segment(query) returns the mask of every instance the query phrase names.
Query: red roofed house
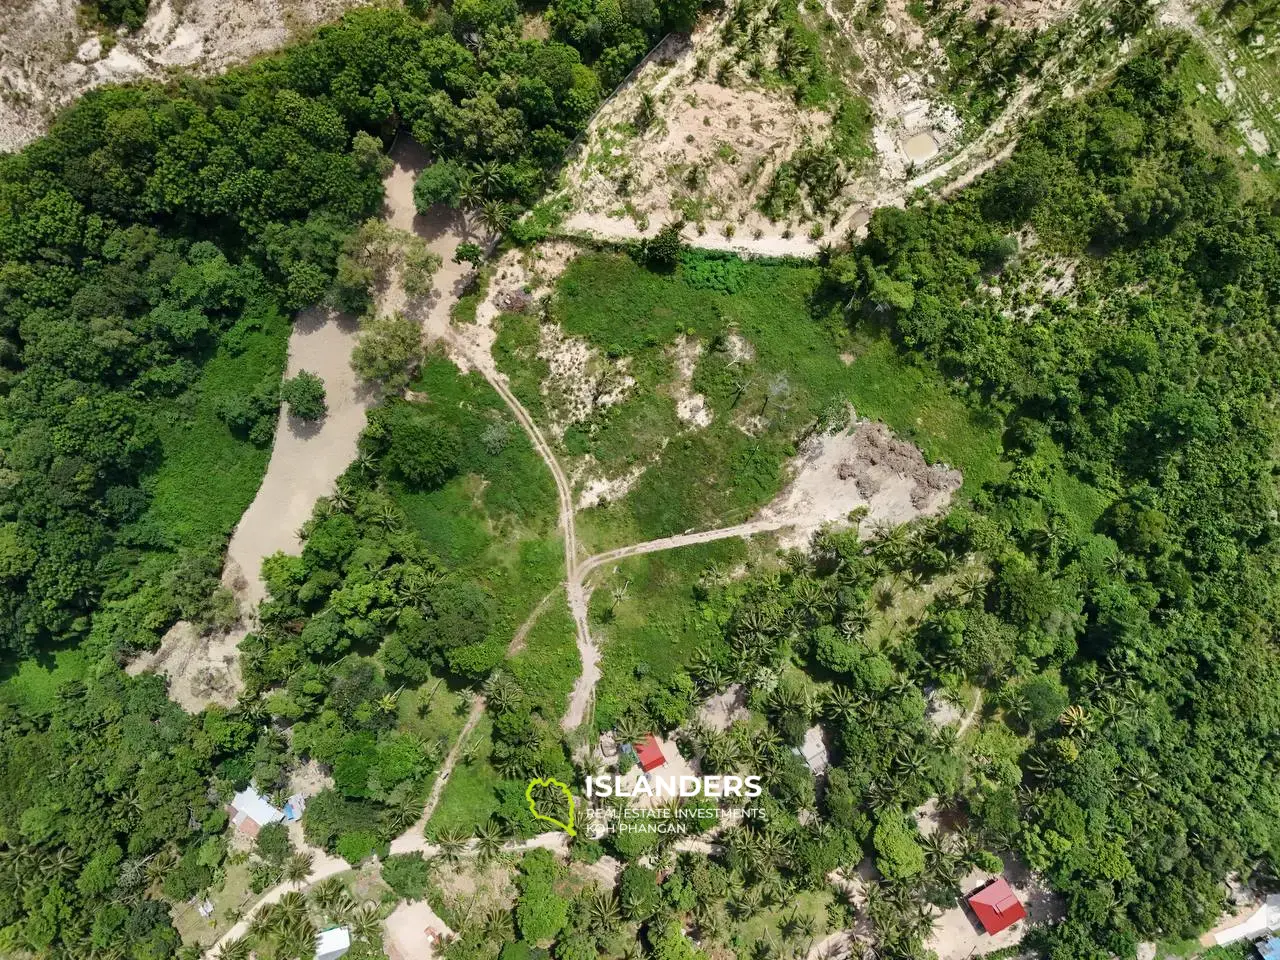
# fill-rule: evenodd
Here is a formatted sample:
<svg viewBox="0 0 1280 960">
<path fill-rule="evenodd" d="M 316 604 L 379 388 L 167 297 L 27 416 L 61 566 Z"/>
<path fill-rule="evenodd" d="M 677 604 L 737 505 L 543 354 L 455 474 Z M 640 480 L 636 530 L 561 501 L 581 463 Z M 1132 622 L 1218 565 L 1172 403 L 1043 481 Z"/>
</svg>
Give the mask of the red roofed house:
<svg viewBox="0 0 1280 960">
<path fill-rule="evenodd" d="M 1013 891 L 1005 878 L 1001 876 L 969 896 L 967 902 L 981 922 L 986 933 L 993 934 L 1000 932 L 1019 920 L 1026 918 L 1026 910 Z"/>
<path fill-rule="evenodd" d="M 651 732 L 637 745 L 636 750 L 639 763 L 643 771 L 647 773 L 663 765 L 665 760 L 656 737 Z"/>
</svg>

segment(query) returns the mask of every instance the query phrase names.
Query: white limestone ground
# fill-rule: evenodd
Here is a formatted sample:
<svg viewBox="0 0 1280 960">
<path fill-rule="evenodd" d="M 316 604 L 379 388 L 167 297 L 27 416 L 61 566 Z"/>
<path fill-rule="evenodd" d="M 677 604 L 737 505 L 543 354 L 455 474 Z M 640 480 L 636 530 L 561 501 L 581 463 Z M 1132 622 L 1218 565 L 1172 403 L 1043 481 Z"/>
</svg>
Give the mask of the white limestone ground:
<svg viewBox="0 0 1280 960">
<path fill-rule="evenodd" d="M 790 526 L 780 538 L 781 548 L 806 546 L 814 533 L 827 524 L 844 522 L 853 509 L 866 505 L 871 519 L 899 524 L 943 510 L 963 481 L 959 471 L 940 465 L 929 465 L 915 446 L 894 436 L 884 424 L 865 420 L 837 433 L 812 436 L 802 444 L 798 455 L 789 466 L 793 478 L 781 495 L 759 513 L 760 519 Z"/>
<path fill-rule="evenodd" d="M 202 73 L 215 73 L 286 44 L 316 25 L 337 19 L 343 12 L 367 0 L 155 0 L 142 27 L 134 34 L 112 34 L 84 20 L 77 0 L 20 0 L 7 8 L 0 30 L 0 151 L 15 151 L 44 132 L 55 113 L 88 90 L 109 83 L 121 83 L 143 78 L 163 78 L 176 66 Z"/>
</svg>

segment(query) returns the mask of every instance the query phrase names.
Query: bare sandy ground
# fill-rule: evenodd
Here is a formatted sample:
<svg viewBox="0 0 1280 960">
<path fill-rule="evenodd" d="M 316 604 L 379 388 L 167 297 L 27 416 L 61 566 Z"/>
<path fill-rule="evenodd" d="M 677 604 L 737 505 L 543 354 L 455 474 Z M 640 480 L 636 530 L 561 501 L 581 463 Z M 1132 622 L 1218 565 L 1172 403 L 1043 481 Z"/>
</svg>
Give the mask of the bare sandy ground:
<svg viewBox="0 0 1280 960">
<path fill-rule="evenodd" d="M 851 427 L 834 434 L 816 435 L 806 440 L 791 467 L 793 479 L 782 495 L 762 511 L 759 518 L 791 528 L 780 538 L 781 547 L 806 546 L 813 534 L 827 524 L 844 521 L 855 507 L 867 506 L 870 520 L 902 524 L 919 516 L 935 513 L 944 508 L 963 480 L 959 471 L 941 465 L 929 465 L 915 446 L 894 436 L 883 424 L 861 420 Z"/>
<path fill-rule="evenodd" d="M 746 691 L 742 684 L 736 683 L 731 685 L 722 693 L 711 696 L 698 709 L 698 723 L 706 729 L 722 732 L 729 729 L 735 721 L 745 719 L 750 713 L 745 707 Z"/>
<path fill-rule="evenodd" d="M 350 356 L 359 336 L 357 319 L 317 306 L 301 312 L 295 320 L 288 351 L 287 377 L 305 369 L 320 376 L 325 385 L 328 412 L 320 424 L 310 424 L 286 414 L 281 418 L 264 480 L 255 498 L 237 526 L 229 545 L 223 580 L 249 608 L 255 608 L 267 595 L 260 573 L 262 561 L 276 552 L 295 553 L 301 549 L 299 530 L 311 514 L 317 500 L 331 492 L 335 481 L 357 455 L 357 440 L 366 423 L 366 412 L 377 399 L 378 391 L 359 381 L 350 366 Z"/>
<path fill-rule="evenodd" d="M 426 934 L 428 930 L 451 939 L 455 936 L 455 932 L 442 921 L 425 900 L 412 903 L 400 903 L 384 921 L 385 927 L 384 947 L 390 960 L 431 960 L 438 952 Z"/>
<path fill-rule="evenodd" d="M 39 136 L 57 111 L 88 90 L 107 83 L 121 83 L 146 77 L 164 78 L 175 66 L 213 74 L 267 51 L 277 49 L 315 25 L 335 20 L 346 10 L 366 0 L 153 0 L 142 28 L 132 35 L 113 36 L 81 20 L 78 0 L 4 0 L 0 28 L 0 151 L 14 151 Z M 116 42 L 104 55 L 103 35 Z"/>
<path fill-rule="evenodd" d="M 160 673 L 168 679 L 168 695 L 190 713 L 195 713 L 212 703 L 233 707 L 242 685 L 239 664 L 238 645 L 248 631 L 239 627 L 228 632 L 202 633 L 189 622 L 181 621 L 167 632 L 158 650 L 139 655 L 126 666 L 126 672 L 133 676 L 146 672 Z"/>
</svg>

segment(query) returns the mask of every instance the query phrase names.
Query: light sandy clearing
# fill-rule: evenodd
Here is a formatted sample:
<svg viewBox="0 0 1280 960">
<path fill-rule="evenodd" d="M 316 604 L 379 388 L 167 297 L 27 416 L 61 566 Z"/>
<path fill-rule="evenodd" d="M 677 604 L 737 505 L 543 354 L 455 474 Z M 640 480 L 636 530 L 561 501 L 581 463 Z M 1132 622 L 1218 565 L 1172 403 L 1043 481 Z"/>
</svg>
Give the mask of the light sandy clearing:
<svg viewBox="0 0 1280 960">
<path fill-rule="evenodd" d="M 698 723 L 706 729 L 721 732 L 728 730 L 736 720 L 744 720 L 750 715 L 745 706 L 746 692 L 744 684 L 736 683 L 731 685 L 722 693 L 711 696 L 698 709 Z"/>
<path fill-rule="evenodd" d="M 385 932 L 384 947 L 390 960 L 431 960 L 437 953 L 426 933 L 428 929 L 451 940 L 455 935 L 454 931 L 441 920 L 426 901 L 419 901 L 412 903 L 401 902 L 385 920 Z"/>
<path fill-rule="evenodd" d="M 791 467 L 794 479 L 780 497 L 760 512 L 760 517 L 791 528 L 779 541 L 782 548 L 806 546 L 814 533 L 828 523 L 843 521 L 854 508 L 866 505 L 871 519 L 900 524 L 942 510 L 963 481 L 958 470 L 927 463 L 917 447 L 894 436 L 883 424 L 861 420 L 851 427 L 834 434 L 816 435 L 805 441 Z"/>
<path fill-rule="evenodd" d="M 673 398 L 676 402 L 677 417 L 694 429 L 706 427 L 713 421 L 713 413 L 703 395 L 692 390 L 692 381 L 699 358 L 703 352 L 703 346 L 697 338 L 681 334 L 669 352 L 676 372 L 676 378 L 671 387 Z"/>
<path fill-rule="evenodd" d="M 255 609 L 267 595 L 261 576 L 261 561 L 277 552 L 296 553 L 301 549 L 300 529 L 310 516 L 317 500 L 331 492 L 335 481 L 356 456 L 358 436 L 365 426 L 367 409 L 378 399 L 378 391 L 359 381 L 349 363 L 359 333 L 356 318 L 315 306 L 297 315 L 289 342 L 287 377 L 307 369 L 324 380 L 328 412 L 318 426 L 285 414 L 279 423 L 267 470 L 257 495 L 237 526 L 229 544 L 223 581 L 249 610 Z"/>
<path fill-rule="evenodd" d="M 826 231 L 816 238 L 798 223 L 770 223 L 752 210 L 719 222 L 707 219 L 705 234 L 688 225 L 683 236 L 692 246 L 758 256 L 816 257 L 832 239 L 861 236 L 875 207 L 902 206 L 916 190 L 927 189 L 948 197 L 1012 155 L 1019 126 L 1031 114 L 1042 89 L 1059 90 L 1066 96 L 1078 96 L 1107 78 L 1113 65 L 1108 62 L 1082 76 L 1078 67 L 1081 39 L 1073 39 L 1052 56 L 1036 78 L 1019 83 L 994 121 L 971 137 L 939 91 L 946 59 L 936 40 L 925 41 L 901 0 L 891 2 L 879 27 L 883 36 L 859 28 L 829 0 L 823 6 L 868 71 L 859 82 L 869 84 L 876 158 L 871 168 L 852 178 L 835 205 L 823 211 Z M 632 240 L 652 236 L 677 213 L 651 214 L 639 224 L 629 215 L 622 195 L 605 204 L 587 166 L 593 149 L 597 159 L 619 117 L 630 119 L 644 91 L 662 91 L 676 110 L 688 109 L 683 98 L 699 44 L 690 49 L 670 48 L 651 58 L 596 117 L 576 167 L 571 165 L 564 195 L 573 209 L 561 227 L 565 234 L 616 240 Z M 1008 0 L 1006 12 L 1018 8 L 1015 17 L 1043 22 L 1071 15 L 1079 22 L 1070 36 L 1083 39 L 1106 14 L 1106 6 L 1083 8 L 1073 0 Z M 643 164 L 648 141 L 642 137 L 624 145 L 634 164 Z M 926 136 L 937 148 L 926 159 Z M 704 29 L 715 31 L 718 20 Z"/>
<path fill-rule="evenodd" d="M 221 631 L 202 633 L 191 623 L 179 620 L 166 634 L 157 650 L 141 654 L 126 665 L 126 672 L 133 677 L 145 672 L 155 672 L 165 676 L 168 682 L 168 695 L 188 712 L 195 713 L 214 703 L 227 707 L 233 706 L 242 687 L 239 663 L 238 645 L 247 632 L 242 626 L 227 632 Z"/>
<path fill-rule="evenodd" d="M 104 45 L 95 31 L 81 22 L 78 0 L 22 0 L 6 6 L 6 18 L 0 34 L 0 151 L 14 151 L 42 134 L 57 111 L 91 88 L 145 77 L 164 78 L 175 66 L 213 74 L 267 51 L 278 49 L 313 26 L 337 19 L 344 11 L 366 0 L 159 0 L 151 4 L 145 23 L 135 35 L 122 35 L 106 56 L 101 55 Z"/>
</svg>

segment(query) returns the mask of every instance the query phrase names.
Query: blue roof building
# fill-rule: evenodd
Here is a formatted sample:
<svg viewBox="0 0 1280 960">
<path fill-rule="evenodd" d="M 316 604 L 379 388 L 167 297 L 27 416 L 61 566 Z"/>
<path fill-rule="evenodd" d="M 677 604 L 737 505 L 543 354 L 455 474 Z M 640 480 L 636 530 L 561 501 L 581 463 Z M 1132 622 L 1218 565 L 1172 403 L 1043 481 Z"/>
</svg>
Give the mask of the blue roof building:
<svg viewBox="0 0 1280 960">
<path fill-rule="evenodd" d="M 1280 960 L 1280 937 L 1272 936 L 1257 942 L 1256 947 L 1261 960 Z"/>
</svg>

